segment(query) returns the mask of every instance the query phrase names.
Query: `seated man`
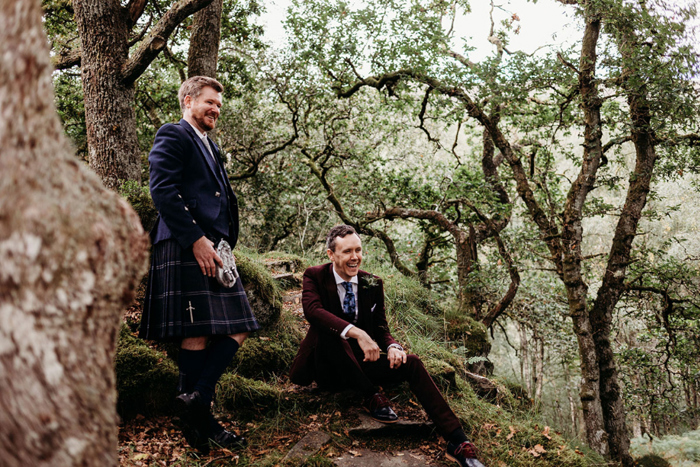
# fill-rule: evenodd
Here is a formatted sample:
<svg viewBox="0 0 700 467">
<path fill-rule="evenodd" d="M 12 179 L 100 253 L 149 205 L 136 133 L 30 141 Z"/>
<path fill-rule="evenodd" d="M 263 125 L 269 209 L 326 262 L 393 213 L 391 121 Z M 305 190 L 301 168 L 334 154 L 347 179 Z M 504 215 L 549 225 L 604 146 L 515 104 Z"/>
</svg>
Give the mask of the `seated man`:
<svg viewBox="0 0 700 467">
<path fill-rule="evenodd" d="M 462 466 L 484 467 L 476 458 L 474 446 L 468 440 L 457 417 L 446 402 L 417 355 L 407 355 L 391 335 L 385 315 L 383 284 L 380 279 L 359 269 L 362 258 L 361 240 L 353 228 L 347 224 L 332 228 L 327 237 L 326 246 L 331 263 L 309 268 L 304 273 L 302 303 L 305 316 L 310 324 L 309 332 L 301 345 L 290 372 L 291 381 L 300 385 L 308 385 L 315 381 L 323 389 L 355 388 L 365 396 L 365 407 L 376 421 L 392 423 L 398 419 L 385 396 L 378 392 L 376 385 L 406 381 L 447 443 L 447 457 Z"/>
</svg>

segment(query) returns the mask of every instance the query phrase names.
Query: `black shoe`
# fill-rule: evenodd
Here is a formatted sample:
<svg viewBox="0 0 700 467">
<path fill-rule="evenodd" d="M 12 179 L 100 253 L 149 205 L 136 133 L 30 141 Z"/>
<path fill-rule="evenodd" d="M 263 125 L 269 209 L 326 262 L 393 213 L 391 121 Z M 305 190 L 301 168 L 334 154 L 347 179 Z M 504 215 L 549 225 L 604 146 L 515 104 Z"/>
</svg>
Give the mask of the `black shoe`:
<svg viewBox="0 0 700 467">
<path fill-rule="evenodd" d="M 209 442 L 212 448 L 220 447 L 221 448 L 245 448 L 248 444 L 246 439 L 226 430 L 209 411 L 208 420 L 210 435 Z"/>
<path fill-rule="evenodd" d="M 209 425 L 209 410 L 204 403 L 198 391 L 190 393 L 184 393 L 177 396 L 175 400 L 175 404 L 176 412 L 181 421 L 181 428 L 186 441 L 191 447 L 205 454 L 209 453 L 209 443 L 208 441 L 211 436 L 211 431 Z"/>
<path fill-rule="evenodd" d="M 462 467 L 484 467 L 484 465 L 477 459 L 476 450 L 473 444 L 469 440 L 457 445 L 450 442 L 447 443 L 446 454 L 447 458 L 457 463 Z"/>
<path fill-rule="evenodd" d="M 379 393 L 376 393 L 366 400 L 364 406 L 369 413 L 370 417 L 375 420 L 382 423 L 393 423 L 397 421 L 398 417 L 391 407 L 388 399 L 383 395 Z"/>
<path fill-rule="evenodd" d="M 232 448 L 241 449 L 247 447 L 247 440 L 243 437 L 237 435 L 224 429 L 220 432 L 211 437 L 209 441 L 213 448 Z"/>
</svg>

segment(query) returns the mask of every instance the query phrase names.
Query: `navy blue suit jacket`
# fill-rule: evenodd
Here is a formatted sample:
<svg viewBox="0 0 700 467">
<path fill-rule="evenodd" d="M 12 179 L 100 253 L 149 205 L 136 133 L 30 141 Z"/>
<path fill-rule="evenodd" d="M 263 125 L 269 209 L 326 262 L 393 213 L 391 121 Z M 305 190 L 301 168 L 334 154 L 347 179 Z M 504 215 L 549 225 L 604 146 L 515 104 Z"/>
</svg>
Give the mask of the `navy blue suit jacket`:
<svg viewBox="0 0 700 467">
<path fill-rule="evenodd" d="M 230 223 L 228 239 L 233 249 L 238 239 L 239 217 L 236 197 L 228 181 L 218 148 L 210 138 L 209 143 L 216 157 L 215 162 L 191 125 L 183 119 L 177 124 L 166 123 L 158 130 L 153 147 L 149 155 L 150 171 L 150 189 L 159 217 L 151 233 L 151 239 L 154 244 L 167 239 L 175 238 L 183 248 L 189 247 L 197 240 L 206 234 L 216 236 L 213 226 L 228 198 L 228 206 Z M 219 169 L 224 175 L 224 179 L 218 175 Z"/>
</svg>

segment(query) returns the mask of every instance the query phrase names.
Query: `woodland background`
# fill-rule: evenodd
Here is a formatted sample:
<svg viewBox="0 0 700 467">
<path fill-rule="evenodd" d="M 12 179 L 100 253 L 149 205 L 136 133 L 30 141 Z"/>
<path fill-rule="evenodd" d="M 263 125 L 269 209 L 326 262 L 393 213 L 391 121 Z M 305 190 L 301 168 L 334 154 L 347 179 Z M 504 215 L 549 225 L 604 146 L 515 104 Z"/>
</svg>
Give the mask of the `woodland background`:
<svg viewBox="0 0 700 467">
<path fill-rule="evenodd" d="M 696 465 L 700 460 L 700 338 L 698 301 L 700 244 L 696 238 L 699 158 L 697 5 L 694 1 L 562 0 L 579 35 L 574 44 L 548 43 L 534 53 L 518 51 L 519 19 L 517 6 L 491 1 L 490 16 L 471 19 L 490 22 L 490 52 L 476 62 L 462 16 L 470 15 L 468 1 L 294 1 L 284 14 L 287 42 L 268 44 L 258 18 L 269 5 L 257 0 L 134 0 L 128 1 L 42 0 L 41 23 L 49 40 L 56 108 L 75 157 L 131 203 L 147 232 L 156 216 L 148 191 L 147 155 L 158 127 L 181 117 L 176 92 L 187 75 L 215 75 L 227 88 L 215 138 L 225 155 L 229 177 L 240 199 L 243 257 L 260 298 L 276 310 L 267 330 L 249 344 L 257 351 L 270 350 L 276 365 L 232 373 L 218 408 L 236 413 L 259 401 L 249 420 L 277 420 L 258 432 L 262 441 L 303 425 L 282 415 L 290 396 L 301 420 L 317 412 L 290 391 L 283 376 L 304 325 L 301 318 L 281 309 L 281 291 L 260 267 L 265 258 L 291 258 L 299 265 L 323 262 L 322 240 L 329 227 L 344 221 L 361 232 L 367 252 L 364 268 L 387 278 L 391 320 L 411 350 L 434 360 L 430 371 L 440 377 L 488 465 L 663 465 Z M 138 317 L 138 301 L 120 335 L 116 369 L 122 417 L 128 387 L 141 387 L 143 374 L 159 370 L 169 380 L 168 348 L 150 348 L 130 337 Z M 126 372 L 123 357 L 136 346 L 150 365 L 136 376 Z M 284 447 L 271 454 L 235 457 L 237 461 L 266 466 L 280 462 Z M 333 449 L 311 461 L 321 465 L 349 441 L 340 434 Z M 270 346 L 282 332 L 292 336 L 275 355 Z M 497 395 L 479 392 L 478 375 L 484 376 Z M 398 403 L 410 401 L 404 390 L 396 396 Z M 138 461 L 122 452 L 122 462 Z M 201 465 L 181 458 L 182 465 Z"/>
</svg>

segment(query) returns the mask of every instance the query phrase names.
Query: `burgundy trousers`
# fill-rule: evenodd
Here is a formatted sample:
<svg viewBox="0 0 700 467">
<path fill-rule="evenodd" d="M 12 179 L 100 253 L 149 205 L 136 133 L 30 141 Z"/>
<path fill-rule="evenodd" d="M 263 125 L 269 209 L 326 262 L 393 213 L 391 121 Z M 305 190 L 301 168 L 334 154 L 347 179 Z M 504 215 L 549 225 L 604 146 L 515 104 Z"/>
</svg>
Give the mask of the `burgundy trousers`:
<svg viewBox="0 0 700 467">
<path fill-rule="evenodd" d="M 382 354 L 376 362 L 363 362 L 364 355 L 360 351 L 358 356 L 359 346 L 353 345 L 353 357 L 344 352 L 346 360 L 343 364 L 344 369 L 351 373 L 351 379 L 353 386 L 365 396 L 370 396 L 377 392 L 377 385 L 408 382 L 410 388 L 421 404 L 441 435 L 445 438 L 457 429 L 461 428 L 460 422 L 445 400 L 418 356 L 411 354 L 407 356 L 407 362 L 396 368 L 392 369 L 386 355 Z"/>
</svg>

